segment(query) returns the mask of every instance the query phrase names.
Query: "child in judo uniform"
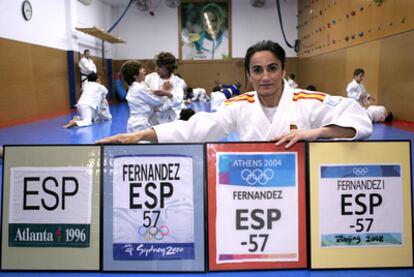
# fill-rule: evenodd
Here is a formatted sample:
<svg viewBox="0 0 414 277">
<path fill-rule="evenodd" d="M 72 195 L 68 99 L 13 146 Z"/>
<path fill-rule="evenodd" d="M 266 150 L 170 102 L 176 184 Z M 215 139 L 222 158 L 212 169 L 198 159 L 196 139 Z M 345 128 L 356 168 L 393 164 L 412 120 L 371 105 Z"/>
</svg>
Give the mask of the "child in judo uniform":
<svg viewBox="0 0 414 277">
<path fill-rule="evenodd" d="M 76 105 L 80 117 L 75 116 L 70 122 L 62 127 L 67 128 L 76 126 L 81 127 L 90 126 L 94 122 L 100 119 L 105 120 L 110 120 L 112 117 L 109 110 L 109 106 L 105 96 L 109 93 L 106 87 L 101 84 L 97 74 L 93 72 L 87 75 L 88 81 L 83 86 L 82 92 L 81 96 Z"/>
<path fill-rule="evenodd" d="M 184 99 L 184 91 L 187 86 L 183 79 L 174 74 L 174 70 L 177 68 L 177 64 L 175 56 L 167 52 L 162 52 L 156 56 L 156 71 L 145 76 L 145 84 L 152 90 L 159 90 L 166 82 L 172 85 L 171 91 L 172 97 L 161 97 L 161 104 L 158 108 L 157 112 L 150 118 L 153 125 L 178 120 L 181 109 L 185 108 Z"/>
<path fill-rule="evenodd" d="M 145 70 L 141 63 L 137 61 L 129 61 L 122 66 L 121 70 L 124 81 L 127 83 L 129 87 L 126 98 L 130 111 L 130 116 L 127 125 L 127 130 L 129 133 L 141 130 L 143 130 L 152 126 L 152 124 L 149 119 L 162 103 L 161 98 L 164 96 L 170 99 L 173 96 L 170 92 L 171 88 L 171 84 L 167 82 L 158 90 L 150 90 L 144 81 L 145 79 Z"/>
</svg>

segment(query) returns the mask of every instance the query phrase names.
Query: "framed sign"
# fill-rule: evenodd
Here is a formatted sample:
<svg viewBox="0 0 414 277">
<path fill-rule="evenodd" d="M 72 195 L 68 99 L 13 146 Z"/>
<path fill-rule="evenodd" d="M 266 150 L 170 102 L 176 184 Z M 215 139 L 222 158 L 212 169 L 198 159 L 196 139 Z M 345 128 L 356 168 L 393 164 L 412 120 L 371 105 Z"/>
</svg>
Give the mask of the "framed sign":
<svg viewBox="0 0 414 277">
<path fill-rule="evenodd" d="M 104 188 L 104 259 L 103 270 L 110 271 L 205 271 L 204 200 L 204 149 L 202 144 L 179 145 L 145 144 L 144 145 L 114 146 L 104 146 L 103 152 Z"/>
<path fill-rule="evenodd" d="M 206 1 L 188 0 L 184 0 L 179 7 L 179 46 L 180 60 L 185 61 L 209 61 L 226 60 L 231 58 L 231 23 L 231 0 L 210 0 Z"/>
<path fill-rule="evenodd" d="M 313 142 L 309 144 L 309 159 L 311 210 L 311 268 L 360 268 L 383 267 L 413 267 L 411 182 L 410 141 L 367 141 L 363 142 Z"/>
<path fill-rule="evenodd" d="M 208 166 L 208 218 L 209 240 L 209 270 L 213 271 L 226 270 L 239 270 L 293 268 L 306 268 L 307 264 L 306 237 L 306 210 L 304 148 L 304 143 L 297 144 L 287 151 L 282 147 L 277 147 L 272 143 L 225 143 L 223 144 L 207 144 Z"/>
<path fill-rule="evenodd" d="M 5 146 L 2 212 L 2 241 L 1 262 L 2 270 L 100 270 L 100 146 L 70 146 L 53 146 Z"/>
</svg>

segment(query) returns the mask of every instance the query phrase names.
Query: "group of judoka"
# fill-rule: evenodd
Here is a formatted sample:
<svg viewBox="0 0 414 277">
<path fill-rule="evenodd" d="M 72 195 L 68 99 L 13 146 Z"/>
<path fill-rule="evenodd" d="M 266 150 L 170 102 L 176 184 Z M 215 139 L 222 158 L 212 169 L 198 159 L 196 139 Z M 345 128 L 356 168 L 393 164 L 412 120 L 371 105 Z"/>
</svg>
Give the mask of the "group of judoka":
<svg viewBox="0 0 414 277">
<path fill-rule="evenodd" d="M 278 43 L 268 40 L 259 42 L 248 48 L 244 61 L 244 70 L 247 78 L 252 85 L 254 90 L 226 100 L 215 113 L 198 112 L 187 121 L 178 120 L 153 125 L 147 128 L 116 135 L 98 140 L 98 143 L 137 143 L 141 141 L 164 142 L 194 142 L 217 141 L 233 132 L 238 133 L 241 141 L 275 141 L 277 145 L 283 145 L 287 148 L 302 140 L 308 141 L 322 138 L 327 139 L 345 139 L 349 140 L 365 138 L 371 134 L 373 128 L 372 123 L 365 110 L 353 99 L 347 97 L 333 96 L 324 93 L 291 88 L 285 79 L 285 65 L 286 55 L 284 50 Z M 165 105 L 173 106 L 175 99 L 172 92 L 178 81 L 168 79 L 168 75 L 162 76 L 162 67 L 157 61 L 157 72 L 147 86 L 155 95 L 161 93 L 166 100 Z M 138 75 L 135 68 L 133 75 L 137 82 L 147 79 Z"/>
<path fill-rule="evenodd" d="M 100 76 L 97 73 L 97 68 L 90 56 L 90 52 L 87 48 L 83 53 L 83 57 L 79 61 L 79 66 L 81 74 L 81 95 L 76 105 L 79 116 L 75 116 L 66 124 L 62 127 L 67 128 L 76 126 L 81 127 L 89 126 L 100 119 L 105 120 L 109 120 L 112 118 L 107 99 L 108 90 L 105 86 L 101 84 Z"/>
<path fill-rule="evenodd" d="M 147 74 L 142 64 L 138 61 L 134 60 L 128 61 L 122 65 L 120 70 L 124 81 L 128 86 L 128 92 L 126 98 L 130 111 L 130 115 L 127 125 L 127 132 L 132 132 L 145 129 L 155 125 L 173 121 L 180 119 L 187 120 L 195 113 L 194 110 L 187 108 L 186 104 L 190 104 L 193 101 L 211 101 L 212 109 L 214 111 L 227 99 L 233 96 L 240 94 L 240 84 L 230 85 L 223 85 L 209 93 L 203 88 L 190 88 L 180 76 L 173 73 L 177 68 L 177 62 L 175 56 L 168 52 L 162 52 L 155 57 L 156 68 L 155 72 Z M 108 91 L 104 86 L 100 84 L 99 78 L 96 72 L 96 67 L 90 57 L 89 50 L 85 50 L 82 58 L 79 62 L 80 71 L 81 71 L 82 90 L 80 98 L 76 106 L 78 110 L 79 116 L 75 116 L 64 128 L 76 126 L 81 127 L 87 126 L 98 120 L 109 120 L 111 117 L 107 103 L 106 98 Z"/>
<path fill-rule="evenodd" d="M 351 140 L 367 138 L 372 132 L 373 128 L 372 122 L 392 120 L 392 114 L 386 111 L 385 107 L 370 105 L 372 99 L 362 84 L 364 73 L 362 69 L 355 69 L 353 81 L 347 87 L 348 97 L 332 96 L 325 93 L 291 87 L 288 81 L 284 79 L 286 53 L 278 43 L 269 40 L 256 43 L 247 50 L 244 63 L 244 70 L 247 78 L 253 87 L 254 91 L 228 97 L 222 86 L 214 89 L 212 95 L 219 92 L 220 98 L 217 111 L 212 113 L 201 112 L 195 113 L 185 108 L 183 99 L 186 83 L 173 72 L 177 67 L 175 56 L 165 51 L 156 56 L 156 71 L 147 75 L 144 66 L 138 61 L 128 61 L 120 67 L 123 79 L 128 85 L 127 99 L 130 111 L 127 127 L 128 132 L 100 139 L 96 143 L 137 143 L 141 141 L 164 142 L 195 142 L 216 141 L 233 132 L 238 133 L 241 141 L 275 141 L 276 145 L 284 145 L 287 149 L 299 141 L 311 141 L 319 139 L 338 139 Z M 86 126 L 101 118 L 105 120 L 111 119 L 106 97 L 108 91 L 100 82 L 92 61 L 87 50 L 80 62 L 82 77 L 82 93 L 77 105 L 80 118 L 75 118 L 63 127 Z M 212 96 L 209 101 L 214 102 Z M 179 121 L 181 111 L 182 117 Z"/>
<path fill-rule="evenodd" d="M 232 132 L 237 132 L 242 141 L 274 140 L 289 147 L 299 140 L 312 140 L 324 138 L 357 139 L 367 137 L 372 131 L 372 122 L 390 120 L 387 116 L 378 117 L 373 110 L 380 106 L 367 105 L 364 101 L 369 101 L 371 98 L 362 84 L 364 72 L 359 69 L 354 72 L 354 80 L 347 86 L 348 97 L 333 96 L 323 93 L 291 87 L 291 82 L 284 79 L 285 73 L 285 51 L 280 45 L 272 41 L 262 41 L 248 48 L 245 59 L 245 73 L 255 91 L 238 95 L 234 93 L 226 94 L 232 88 L 222 86 L 214 89 L 212 93 L 207 94 L 205 90 L 188 88 L 184 80 L 175 74 L 177 63 L 175 56 L 168 52 L 162 52 L 155 58 L 156 68 L 155 72 L 147 74 L 142 64 L 136 60 L 126 62 L 121 68 L 123 79 L 128 85 L 128 92 L 126 97 L 130 111 L 127 127 L 127 133 L 105 138 L 99 141 L 103 143 L 132 143 L 140 141 L 181 142 L 194 142 L 218 140 Z M 214 101 L 213 96 L 218 93 L 219 104 L 212 109 L 215 113 L 198 113 L 187 116 L 188 122 L 180 121 L 180 112 L 186 109 L 185 103 L 193 101 Z M 108 119 L 95 102 L 92 109 L 98 109 L 92 115 Z M 82 122 L 75 121 L 71 126 L 84 126 Z M 82 95 L 77 106 L 81 114 L 82 100 Z M 100 97 L 105 98 L 106 94 L 102 92 Z M 240 83 L 234 87 L 240 89 Z M 110 111 L 104 106 L 104 110 Z"/>
</svg>

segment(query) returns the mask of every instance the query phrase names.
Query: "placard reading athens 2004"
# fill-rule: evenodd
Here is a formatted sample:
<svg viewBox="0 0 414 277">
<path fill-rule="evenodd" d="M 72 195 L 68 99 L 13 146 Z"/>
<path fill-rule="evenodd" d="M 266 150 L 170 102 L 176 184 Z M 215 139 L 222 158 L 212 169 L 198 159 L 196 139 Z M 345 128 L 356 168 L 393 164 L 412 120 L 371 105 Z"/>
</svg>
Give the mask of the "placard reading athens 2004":
<svg viewBox="0 0 414 277">
<path fill-rule="evenodd" d="M 217 153 L 218 166 L 217 207 L 217 222 L 216 226 L 217 240 L 217 263 L 252 261 L 298 261 L 298 226 L 297 215 L 298 211 L 297 158 L 295 153 Z M 288 232 L 292 236 L 285 236 Z"/>
</svg>

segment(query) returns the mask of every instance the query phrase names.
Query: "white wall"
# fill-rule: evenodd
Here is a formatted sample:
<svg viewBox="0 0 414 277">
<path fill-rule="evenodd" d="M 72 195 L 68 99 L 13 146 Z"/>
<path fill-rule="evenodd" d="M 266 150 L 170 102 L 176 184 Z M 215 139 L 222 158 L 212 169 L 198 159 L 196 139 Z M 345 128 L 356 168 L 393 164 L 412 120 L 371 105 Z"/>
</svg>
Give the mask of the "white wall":
<svg viewBox="0 0 414 277">
<path fill-rule="evenodd" d="M 272 40 L 278 42 L 285 50 L 288 57 L 296 56 L 295 50 L 291 49 L 285 44 L 279 22 L 275 0 L 267 0 L 265 6 L 261 8 L 253 8 L 250 4 L 250 0 L 233 0 L 232 12 L 232 51 L 233 57 L 244 57 L 248 47 L 257 42 L 263 40 Z M 282 18 L 285 32 L 288 41 L 292 46 L 297 38 L 297 0 L 280 0 Z"/>
<path fill-rule="evenodd" d="M 30 0 L 32 6 L 33 12 L 31 20 L 27 21 L 23 18 L 22 11 L 22 1 L 0 0 L 0 37 L 55 48 L 67 50 L 68 39 L 67 32 L 67 23 L 65 15 L 65 1 L 47 0 Z"/>
<path fill-rule="evenodd" d="M 76 3 L 75 7 L 76 11 L 72 17 L 72 21 L 76 23 L 72 28 L 75 39 L 73 45 L 73 49 L 81 52 L 85 49 L 89 49 L 94 56 L 101 56 L 101 40 L 87 34 L 75 30 L 75 27 L 85 28 L 89 28 L 94 26 L 107 31 L 111 26 L 115 20 L 112 18 L 114 17 L 113 10 L 110 6 L 103 3 L 97 0 L 93 0 L 91 5 L 87 6 L 76 0 L 70 0 Z M 105 58 L 109 58 L 112 57 L 112 45 L 109 43 L 105 43 Z"/>
<path fill-rule="evenodd" d="M 148 12 L 141 12 L 133 3 L 117 27 L 113 32 L 127 42 L 126 44 L 117 44 L 115 47 L 114 59 L 151 59 L 157 54 L 162 51 L 169 51 L 178 57 L 178 10 L 166 7 L 163 0 L 154 11 L 155 15 L 151 16 Z M 124 7 L 118 9 L 119 16 L 123 12 Z"/>
<path fill-rule="evenodd" d="M 90 6 L 86 6 L 75 0 L 30 0 L 33 7 L 33 18 L 29 21 L 25 21 L 22 15 L 21 8 L 22 1 L 14 0 L 0 0 L 0 37 L 59 49 L 81 51 L 88 47 L 94 56 L 101 56 L 101 40 L 77 31 L 74 27 L 88 27 L 97 26 L 107 31 L 123 11 L 125 7 L 112 8 L 98 0 L 94 0 Z M 123 19 L 113 31 L 114 35 L 119 36 L 128 43 L 112 45 L 105 42 L 105 57 L 116 59 L 151 59 L 158 53 L 162 51 L 170 51 L 178 57 L 178 13 L 177 9 L 168 8 L 162 0 L 155 10 L 155 16 L 151 16 L 148 12 L 140 12 L 133 3 Z M 233 57 L 243 57 L 247 48 L 259 40 L 268 39 L 280 42 L 287 52 L 287 56 L 296 56 L 295 52 L 286 46 L 281 33 L 277 15 L 275 0 L 267 0 L 265 7 L 259 8 L 250 7 L 249 0 L 232 0 L 232 49 Z M 297 0 L 281 0 L 283 21 L 288 40 L 292 45 L 297 36 Z"/>
<path fill-rule="evenodd" d="M 116 45 L 114 51 L 114 59 L 151 59 L 157 54 L 162 51 L 169 51 L 178 57 L 179 52 L 178 45 L 178 10 L 169 8 L 162 1 L 155 10 L 155 16 L 153 17 L 147 12 L 142 12 L 137 9 L 135 5 L 132 5 L 118 27 L 114 30 L 115 34 L 125 40 L 127 44 Z M 296 56 L 294 50 L 288 48 L 283 39 L 282 33 L 279 24 L 275 0 L 268 0 L 265 6 L 261 8 L 253 8 L 250 4 L 250 0 L 232 0 L 232 51 L 233 57 L 238 58 L 244 57 L 247 48 L 258 41 L 270 39 L 278 42 L 285 48 L 288 57 Z M 280 0 L 283 22 L 288 42 L 293 45 L 297 35 L 297 0 Z M 116 13 L 121 14 L 125 7 L 119 7 Z"/>
<path fill-rule="evenodd" d="M 96 0 L 90 6 L 86 6 L 75 0 L 30 0 L 33 10 L 33 15 L 30 21 L 26 21 L 22 15 L 22 1 L 18 0 L 0 0 L 0 37 L 63 50 L 83 50 L 83 48 L 90 48 L 93 55 L 101 56 L 101 41 L 91 36 L 87 35 L 75 30 L 75 27 L 88 27 L 97 26 L 105 29 L 109 28 L 112 23 L 112 8 Z M 110 50 L 110 44 L 107 48 Z M 108 55 L 112 52 L 108 51 Z"/>
</svg>

